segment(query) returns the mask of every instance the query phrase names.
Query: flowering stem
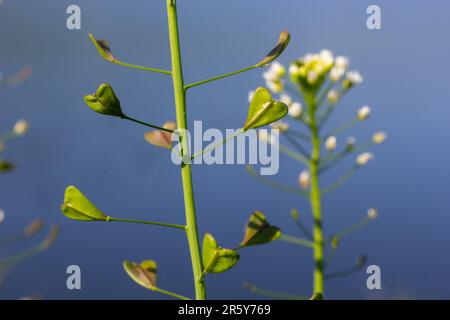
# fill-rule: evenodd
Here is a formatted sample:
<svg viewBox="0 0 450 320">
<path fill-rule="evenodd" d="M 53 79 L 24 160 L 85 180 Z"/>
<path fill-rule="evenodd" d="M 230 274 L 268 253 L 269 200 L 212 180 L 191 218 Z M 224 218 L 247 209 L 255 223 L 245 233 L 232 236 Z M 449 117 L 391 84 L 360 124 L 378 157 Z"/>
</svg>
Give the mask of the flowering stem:
<svg viewBox="0 0 450 320">
<path fill-rule="evenodd" d="M 173 228 L 184 230 L 186 230 L 186 226 L 182 225 L 166 223 L 155 222 L 151 221 L 141 220 L 132 219 L 118 218 L 108 217 L 107 221 L 110 222 L 123 222 L 130 223 L 145 224 L 159 226 Z"/>
<path fill-rule="evenodd" d="M 366 226 L 372 219 L 368 217 L 367 217 L 357 222 L 352 225 L 349 226 L 340 231 L 333 236 L 332 236 L 330 240 L 335 239 L 338 241 L 343 238 L 343 237 L 360 229 Z"/>
<path fill-rule="evenodd" d="M 130 117 L 124 114 L 122 118 L 139 124 L 156 129 L 163 131 L 170 132 L 168 133 L 173 133 L 173 130 L 165 128 L 151 124 L 135 119 Z"/>
<path fill-rule="evenodd" d="M 235 75 L 245 72 L 255 69 L 259 67 L 260 66 L 253 66 L 247 67 L 236 71 L 217 76 L 207 79 L 193 83 L 186 85 L 185 88 L 186 90 L 197 86 L 201 85 L 218 80 Z"/>
<path fill-rule="evenodd" d="M 182 157 L 184 152 L 189 151 L 188 140 L 186 134 L 187 125 L 186 104 L 186 92 L 183 77 L 180 44 L 179 39 L 177 14 L 176 7 L 176 0 L 167 0 L 168 22 L 170 46 L 172 66 L 172 75 L 176 114 L 178 129 L 185 129 L 180 131 L 180 151 Z M 188 162 L 181 165 L 181 172 L 184 200 L 186 220 L 186 231 L 192 263 L 195 291 L 197 300 L 206 300 L 206 290 L 205 279 L 203 273 L 203 265 L 201 257 L 198 232 L 192 179 L 191 166 Z"/>
<path fill-rule="evenodd" d="M 321 205 L 321 192 L 319 182 L 319 170 L 320 150 L 321 144 L 317 122 L 316 115 L 317 104 L 315 99 L 312 99 L 308 107 L 308 111 L 310 120 L 310 124 L 312 148 L 311 160 L 309 164 L 311 180 L 310 195 L 310 200 L 314 222 L 313 231 L 314 253 L 315 268 L 314 269 L 314 289 L 313 294 L 319 293 L 324 294 L 324 246 Z"/>
</svg>

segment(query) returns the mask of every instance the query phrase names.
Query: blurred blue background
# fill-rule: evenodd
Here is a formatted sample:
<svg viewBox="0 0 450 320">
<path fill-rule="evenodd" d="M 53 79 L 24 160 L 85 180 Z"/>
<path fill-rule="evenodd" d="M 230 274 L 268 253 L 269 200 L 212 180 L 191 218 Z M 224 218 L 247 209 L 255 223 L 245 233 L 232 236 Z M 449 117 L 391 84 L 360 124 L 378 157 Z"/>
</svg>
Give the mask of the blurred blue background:
<svg viewBox="0 0 450 320">
<path fill-rule="evenodd" d="M 0 69 L 3 74 L 13 73 L 26 63 L 33 66 L 33 76 L 20 87 L 0 91 L 0 132 L 9 129 L 19 117 L 29 120 L 31 127 L 28 136 L 9 144 L 8 158 L 16 161 L 18 170 L 0 177 L 0 207 L 6 211 L 6 220 L 0 227 L 1 235 L 20 230 L 31 219 L 38 216 L 62 225 L 61 237 L 50 250 L 19 265 L 0 290 L 0 298 L 13 298 L 37 292 L 47 299 L 158 299 L 166 297 L 148 292 L 131 281 L 121 268 L 122 260 L 156 259 L 159 265 L 159 284 L 163 288 L 192 296 L 191 269 L 184 233 L 156 227 L 121 224 L 83 223 L 67 220 L 59 211 L 65 187 L 71 184 L 78 186 L 96 205 L 110 215 L 182 223 L 184 218 L 179 171 L 170 161 L 169 152 L 148 145 L 142 137 L 146 129 L 123 121 L 94 114 L 83 105 L 83 95 L 93 92 L 99 83 L 107 81 L 113 85 L 127 114 L 158 124 L 174 118 L 170 77 L 112 66 L 101 59 L 87 38 L 88 31 L 109 41 L 116 56 L 127 62 L 163 68 L 170 67 L 166 20 L 165 1 L 94 1 L 6 0 L 0 7 Z M 365 272 L 326 283 L 329 298 L 450 298 L 450 259 L 447 253 L 450 199 L 448 178 L 450 173 L 448 89 L 450 81 L 450 45 L 448 41 L 450 3 L 446 1 L 366 1 L 230 0 L 224 1 L 180 0 L 178 5 L 186 81 L 190 82 L 241 68 L 258 61 L 273 44 L 281 30 L 288 29 L 292 35 L 291 44 L 279 60 L 284 64 L 308 52 L 327 48 L 351 58 L 351 67 L 359 70 L 366 80 L 343 101 L 330 124 L 336 126 L 352 117 L 360 105 L 369 104 L 373 109 L 373 117 L 349 132 L 363 142 L 381 128 L 389 133 L 388 142 L 374 150 L 377 159 L 362 170 L 346 185 L 325 199 L 325 227 L 330 234 L 362 218 L 369 207 L 378 207 L 380 218 L 343 241 L 334 263 L 334 270 L 352 265 L 356 256 L 364 252 L 382 271 L 382 291 L 372 292 L 367 289 Z M 195 191 L 201 232 L 212 232 L 222 246 L 234 247 L 241 239 L 244 224 L 253 209 L 264 211 L 271 222 L 291 234 L 298 234 L 289 214 L 290 209 L 296 207 L 309 219 L 309 208 L 306 199 L 282 193 L 260 184 L 246 174 L 243 166 L 194 166 Z M 308 249 L 279 242 L 243 251 L 240 264 L 225 274 L 208 276 L 209 298 L 259 298 L 241 288 L 244 280 L 265 288 L 299 294 L 310 294 L 312 282 L 312 257 Z M 239 128 L 246 117 L 248 91 L 263 83 L 260 69 L 194 89 L 188 94 L 189 122 L 203 120 L 205 128 Z M 295 185 L 302 166 L 282 156 L 280 172 L 276 179 Z M 366 9 L 369 4 L 379 4 L 382 10 L 382 30 L 372 32 L 366 28 Z M 78 264 L 82 271 L 82 291 L 66 290 L 66 266 Z M 66 7 L 71 4 L 80 5 L 82 12 L 82 30 L 66 30 Z M 323 185 L 332 182 L 352 164 L 350 159 L 324 178 Z"/>
</svg>

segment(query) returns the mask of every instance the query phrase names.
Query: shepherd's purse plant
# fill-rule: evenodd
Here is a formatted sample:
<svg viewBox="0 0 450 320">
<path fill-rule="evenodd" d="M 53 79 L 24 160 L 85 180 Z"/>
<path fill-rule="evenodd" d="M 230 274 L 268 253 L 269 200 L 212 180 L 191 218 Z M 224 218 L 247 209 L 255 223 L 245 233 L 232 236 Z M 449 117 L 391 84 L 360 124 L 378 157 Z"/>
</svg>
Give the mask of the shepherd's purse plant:
<svg viewBox="0 0 450 320">
<path fill-rule="evenodd" d="M 304 215 L 300 215 L 296 208 L 290 212 L 304 238 L 283 234 L 280 240 L 312 249 L 314 261 L 313 284 L 313 299 L 323 298 L 325 291 L 325 280 L 334 278 L 352 273 L 364 266 L 366 260 L 365 256 L 357 257 L 355 266 L 339 271 L 329 272 L 330 264 L 342 238 L 376 218 L 378 214 L 376 209 L 370 208 L 363 219 L 339 232 L 326 236 L 323 225 L 323 197 L 343 185 L 356 172 L 375 157 L 366 149 L 382 143 L 388 136 L 382 131 L 374 133 L 370 141 L 360 144 L 352 136 L 348 137 L 340 150 L 338 150 L 338 137 L 352 127 L 365 121 L 369 118 L 372 109 L 368 106 L 361 107 L 350 121 L 330 131 L 325 125 L 345 95 L 364 80 L 358 71 L 349 71 L 349 58 L 342 56 L 334 56 L 330 50 L 323 50 L 319 53 L 311 53 L 292 62 L 287 70 L 282 64 L 276 62 L 262 75 L 272 93 L 279 95 L 280 101 L 288 105 L 291 123 L 279 121 L 272 124 L 293 148 L 289 148 L 281 143 L 277 144 L 279 151 L 296 160 L 304 169 L 298 177 L 298 186 L 294 187 L 259 176 L 252 166 L 247 167 L 249 173 L 261 182 L 283 191 L 293 193 L 309 200 L 313 220 L 311 228 L 306 225 Z M 319 178 L 346 158 L 356 154 L 351 167 L 335 182 L 325 187 L 320 183 Z M 273 297 L 292 298 L 304 298 L 304 296 L 289 295 L 260 288 L 252 284 L 246 284 L 247 288 L 256 293 Z M 260 139 L 268 143 L 273 143 L 274 138 L 260 131 Z M 250 98 L 255 94 L 250 92 Z"/>
<path fill-rule="evenodd" d="M 244 237 L 240 244 L 234 249 L 222 248 L 211 234 L 207 233 L 203 236 L 202 249 L 200 245 L 190 160 L 215 148 L 208 148 L 197 154 L 191 155 L 187 139 L 188 119 L 186 103 L 186 92 L 201 85 L 269 65 L 281 54 L 288 44 L 291 35 L 286 31 L 281 32 L 277 45 L 260 62 L 239 70 L 204 80 L 188 84 L 184 81 L 180 43 L 176 0 L 166 0 L 167 6 L 170 51 L 172 68 L 168 70 L 140 66 L 120 61 L 113 55 L 107 42 L 103 40 L 98 40 L 90 33 L 90 38 L 103 59 L 116 65 L 160 74 L 172 77 L 176 119 L 176 123 L 170 121 L 160 126 L 130 117 L 123 110 L 118 97 L 110 84 L 106 83 L 101 84 L 94 94 L 85 96 L 86 105 L 98 113 L 123 119 L 156 129 L 145 134 L 146 141 L 156 146 L 172 149 L 172 141 L 175 135 L 178 146 L 179 157 L 183 160 L 180 166 L 185 212 L 185 223 L 177 224 L 139 220 L 115 217 L 105 214 L 95 206 L 74 186 L 69 186 L 66 190 L 62 210 L 63 214 L 72 219 L 86 221 L 120 222 L 137 223 L 160 226 L 184 232 L 186 233 L 190 253 L 196 299 L 203 300 L 207 298 L 206 281 L 206 274 L 225 272 L 236 264 L 240 257 L 238 251 L 246 247 L 267 243 L 277 239 L 281 234 L 279 229 L 269 224 L 263 213 L 256 211 L 252 213 L 246 227 Z M 268 89 L 259 87 L 250 103 L 247 118 L 241 129 L 234 135 L 217 144 L 218 146 L 240 134 L 279 120 L 287 114 L 288 108 L 286 104 L 273 99 Z M 147 260 L 142 262 L 124 261 L 123 265 L 125 270 L 133 280 L 145 288 L 180 299 L 190 298 L 161 288 L 157 284 L 157 263 L 153 260 Z"/>
</svg>

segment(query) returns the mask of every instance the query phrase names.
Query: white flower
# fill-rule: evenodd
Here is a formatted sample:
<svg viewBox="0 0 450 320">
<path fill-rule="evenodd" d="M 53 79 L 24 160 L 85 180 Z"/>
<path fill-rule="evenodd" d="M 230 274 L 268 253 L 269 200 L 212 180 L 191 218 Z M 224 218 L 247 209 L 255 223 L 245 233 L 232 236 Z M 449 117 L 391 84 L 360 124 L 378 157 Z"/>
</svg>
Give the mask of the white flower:
<svg viewBox="0 0 450 320">
<path fill-rule="evenodd" d="M 284 76 L 286 74 L 286 70 L 284 66 L 280 63 L 276 61 L 271 64 L 270 69 L 272 72 L 280 78 Z"/>
<path fill-rule="evenodd" d="M 379 131 L 381 132 L 376 132 L 372 137 L 372 141 L 376 144 L 380 144 L 384 142 L 387 138 L 387 134 L 385 132 Z"/>
<path fill-rule="evenodd" d="M 354 85 L 359 84 L 363 82 L 363 78 L 359 72 L 355 70 L 356 71 L 348 71 L 346 75 L 346 79 L 350 82 L 351 85 Z"/>
<path fill-rule="evenodd" d="M 356 164 L 360 166 L 364 166 L 365 165 L 370 161 L 374 159 L 374 155 L 372 153 L 368 152 L 367 152 L 359 155 L 356 159 Z"/>
<path fill-rule="evenodd" d="M 250 103 L 252 101 L 254 94 L 255 91 L 249 91 L 248 94 L 248 102 Z"/>
<path fill-rule="evenodd" d="M 280 93 L 284 90 L 284 86 L 283 82 L 278 80 L 279 81 L 266 81 L 266 85 L 269 89 L 271 91 L 275 93 Z"/>
<path fill-rule="evenodd" d="M 294 118 L 297 118 L 301 116 L 302 112 L 302 105 L 298 102 L 294 102 L 289 106 L 288 115 Z"/>
<path fill-rule="evenodd" d="M 368 218 L 373 220 L 374 219 L 378 217 L 378 213 L 377 209 L 373 208 L 370 208 L 367 212 L 367 214 Z"/>
<path fill-rule="evenodd" d="M 268 144 L 273 144 L 275 143 L 275 139 L 267 130 L 263 129 L 258 131 L 258 136 L 260 140 Z"/>
<path fill-rule="evenodd" d="M 363 121 L 367 119 L 370 115 L 371 111 L 371 108 L 368 106 L 362 106 L 358 111 L 357 117 L 359 121 Z"/>
<path fill-rule="evenodd" d="M 308 189 L 310 185 L 310 175 L 308 171 L 305 170 L 301 172 L 298 179 L 299 185 L 304 189 Z"/>
<path fill-rule="evenodd" d="M 292 103 L 293 102 L 291 97 L 287 94 L 284 93 L 280 95 L 279 100 L 281 102 L 287 105 L 288 106 L 290 106 Z"/>
<path fill-rule="evenodd" d="M 348 57 L 342 56 L 337 56 L 335 59 L 335 66 L 339 68 L 346 69 L 347 69 L 349 65 L 349 61 Z"/>
<path fill-rule="evenodd" d="M 335 136 L 330 136 L 326 139 L 325 143 L 325 147 L 328 151 L 332 151 L 336 149 L 337 145 L 337 140 Z"/>
<path fill-rule="evenodd" d="M 300 70 L 299 66 L 295 64 L 291 64 L 289 68 L 289 74 L 294 77 L 297 77 Z"/>
<path fill-rule="evenodd" d="M 270 67 L 267 71 L 263 73 L 263 78 L 267 81 L 275 81 L 279 80 L 285 75 L 286 71 L 284 66 L 278 62 L 273 62 Z"/>
<path fill-rule="evenodd" d="M 343 67 L 334 66 L 330 71 L 330 80 L 334 82 L 336 82 L 340 80 L 345 73 L 346 69 L 342 68 Z"/>
<path fill-rule="evenodd" d="M 284 132 L 288 130 L 289 128 L 289 124 L 285 122 L 280 120 L 281 121 L 277 121 L 269 125 L 272 129 L 276 129 L 280 131 L 280 132 Z"/>
<path fill-rule="evenodd" d="M 27 121 L 23 120 L 19 120 L 19 122 L 18 120 L 14 126 L 13 131 L 13 132 L 15 135 L 20 136 L 24 135 L 27 131 L 29 127 L 29 125 Z"/>
<path fill-rule="evenodd" d="M 334 62 L 334 58 L 333 53 L 329 50 L 323 49 L 325 50 L 321 50 L 320 54 L 320 58 L 325 66 L 329 66 L 333 64 Z"/>
<path fill-rule="evenodd" d="M 327 96 L 327 99 L 329 103 L 333 104 L 337 103 L 340 97 L 339 92 L 335 90 L 330 90 Z"/>
<path fill-rule="evenodd" d="M 312 70 L 308 72 L 307 77 L 307 82 L 311 85 L 313 85 L 317 80 L 319 76 L 317 72 L 314 70 Z"/>
</svg>

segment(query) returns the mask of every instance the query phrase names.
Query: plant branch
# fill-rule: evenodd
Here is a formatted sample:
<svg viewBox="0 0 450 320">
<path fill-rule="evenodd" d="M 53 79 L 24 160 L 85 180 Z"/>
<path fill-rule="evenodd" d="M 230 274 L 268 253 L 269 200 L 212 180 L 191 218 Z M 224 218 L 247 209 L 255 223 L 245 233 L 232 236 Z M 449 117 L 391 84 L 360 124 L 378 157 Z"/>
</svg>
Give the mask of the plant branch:
<svg viewBox="0 0 450 320">
<path fill-rule="evenodd" d="M 189 84 L 185 86 L 185 88 L 186 90 L 191 88 L 205 84 L 211 82 L 225 78 L 239 74 L 245 72 L 261 67 L 259 66 L 254 65 L 249 67 L 248 67 L 232 72 L 217 76 L 207 79 Z"/>
<path fill-rule="evenodd" d="M 177 294 L 170 291 L 166 290 L 156 287 L 152 288 L 152 291 L 157 292 L 162 294 L 167 295 L 180 300 L 191 300 L 191 299 L 182 295 Z"/>
<path fill-rule="evenodd" d="M 123 118 L 124 119 L 137 123 L 142 125 L 156 129 L 167 132 L 171 133 L 175 132 L 173 130 L 158 126 L 141 121 L 130 117 L 126 115 L 124 115 Z"/>
<path fill-rule="evenodd" d="M 304 239 L 289 235 L 285 234 L 282 234 L 279 239 L 281 241 L 283 241 L 291 244 L 303 246 L 313 249 L 314 249 L 314 242 L 310 241 L 311 240 Z"/>
<path fill-rule="evenodd" d="M 191 160 L 192 160 L 198 156 L 199 156 L 207 152 L 211 151 L 220 146 L 225 144 L 225 143 L 243 133 L 244 133 L 244 129 L 241 128 L 234 134 L 220 142 L 199 152 L 193 155 L 192 154 Z"/>
<path fill-rule="evenodd" d="M 107 222 L 119 222 L 132 223 L 143 224 L 159 226 L 173 228 L 177 229 L 186 230 L 186 226 L 182 225 L 167 223 L 163 223 L 150 221 L 142 220 L 131 219 L 121 218 L 108 217 Z"/>
</svg>

